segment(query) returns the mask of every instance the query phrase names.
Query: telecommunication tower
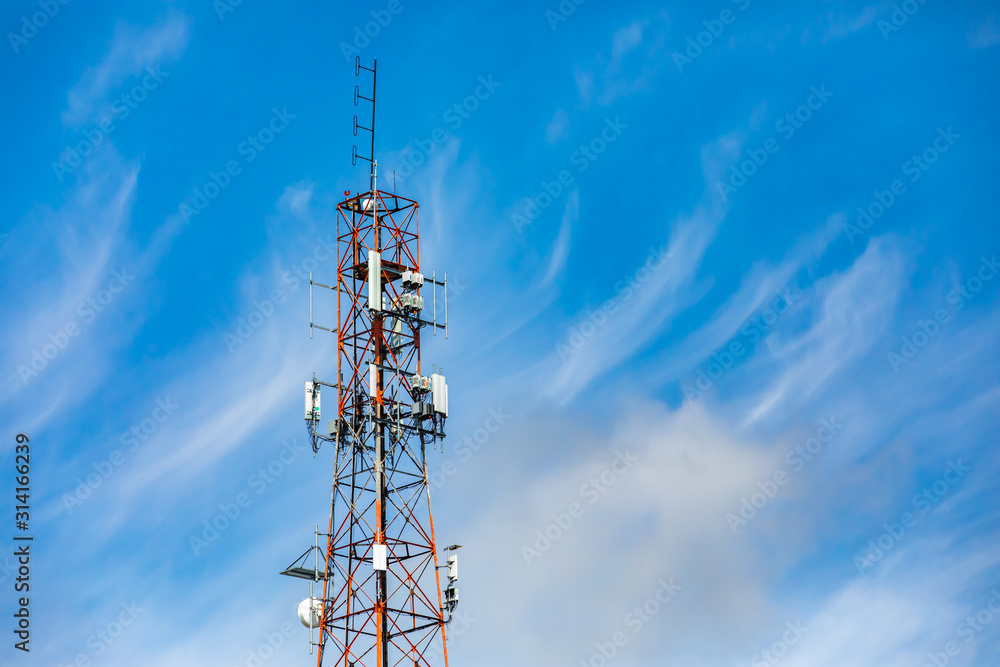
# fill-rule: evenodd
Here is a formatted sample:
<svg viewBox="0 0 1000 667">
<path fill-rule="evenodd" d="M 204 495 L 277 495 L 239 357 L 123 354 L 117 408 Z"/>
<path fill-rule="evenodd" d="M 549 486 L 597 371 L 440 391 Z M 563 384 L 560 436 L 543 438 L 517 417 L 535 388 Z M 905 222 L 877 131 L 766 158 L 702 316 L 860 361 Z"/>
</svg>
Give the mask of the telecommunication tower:
<svg viewBox="0 0 1000 667">
<path fill-rule="evenodd" d="M 375 88 L 377 61 L 369 69 L 356 60 L 355 76 L 372 75 L 372 94 L 366 98 L 355 85 L 354 102 L 371 104 L 370 128 L 354 120 L 354 136 L 360 130 L 371 134 L 371 151 L 367 157 L 353 150 L 352 163 L 360 158 L 371 163 L 369 191 L 346 195 L 337 208 L 337 275 L 333 286 L 310 280 L 310 338 L 314 329 L 337 336 L 337 382 L 326 382 L 315 377 L 305 383 L 305 418 L 314 453 L 326 442 L 333 451 L 334 468 L 328 531 L 316 529 L 314 545 L 281 573 L 310 581 L 310 595 L 298 607 L 299 620 L 310 629 L 310 652 L 316 648 L 317 663 L 347 667 L 424 667 L 438 653 L 448 665 L 445 627 L 458 603 L 456 544 L 446 548 L 447 564 L 439 565 L 428 483 L 427 450 L 443 439 L 448 409 L 448 388 L 442 372 L 427 373 L 421 359 L 421 334 L 426 330 L 447 334 L 447 280 L 422 274 L 419 256 L 419 204 L 415 201 L 378 189 L 375 150 Z M 331 328 L 313 322 L 313 286 L 321 294 L 336 294 L 337 324 Z M 336 416 L 321 427 L 321 391 L 325 387 L 336 396 Z M 447 583 L 442 596 L 440 569 L 447 569 Z M 439 292 L 444 318 L 438 320 Z M 312 628 L 320 632 L 314 641 Z"/>
</svg>

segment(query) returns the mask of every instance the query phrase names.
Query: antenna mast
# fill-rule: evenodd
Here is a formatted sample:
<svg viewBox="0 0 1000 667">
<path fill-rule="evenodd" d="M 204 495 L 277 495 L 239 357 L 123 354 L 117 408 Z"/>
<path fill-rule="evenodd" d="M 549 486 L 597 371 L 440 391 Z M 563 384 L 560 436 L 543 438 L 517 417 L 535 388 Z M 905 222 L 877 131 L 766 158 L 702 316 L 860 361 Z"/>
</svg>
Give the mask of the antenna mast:
<svg viewBox="0 0 1000 667">
<path fill-rule="evenodd" d="M 336 281 L 329 286 L 310 279 L 310 333 L 315 328 L 337 336 L 337 382 L 329 383 L 315 378 L 305 384 L 305 420 L 315 454 L 327 442 L 334 469 L 328 532 L 316 531 L 315 544 L 281 574 L 310 580 L 310 595 L 299 607 L 299 618 L 310 630 L 310 650 L 316 647 L 318 667 L 329 652 L 328 664 L 340 667 L 429 667 L 437 654 L 448 667 L 445 627 L 458 603 L 457 557 L 452 547 L 445 565 L 439 565 L 428 483 L 427 444 L 435 450 L 443 438 L 448 409 L 448 388 L 443 373 L 421 374 L 421 330 L 447 329 L 447 306 L 442 324 L 437 322 L 436 289 L 442 287 L 447 304 L 447 281 L 422 275 L 419 258 L 419 206 L 416 201 L 378 190 L 374 135 L 376 65 L 364 67 L 357 58 L 354 73 L 372 72 L 372 97 L 365 97 L 355 85 L 355 106 L 362 99 L 372 104 L 371 127 L 361 126 L 355 114 L 353 131 L 371 132 L 371 152 L 367 157 L 352 149 L 352 165 L 360 157 L 371 164 L 369 191 L 350 195 L 337 206 Z M 336 293 L 337 326 L 329 328 L 312 322 L 313 286 Z M 321 425 L 319 393 L 324 387 L 334 391 L 336 417 Z M 424 312 L 424 291 L 431 289 L 431 313 Z M 447 586 L 442 593 L 440 568 L 448 569 Z M 319 628 L 319 638 L 313 642 L 311 630 Z M 313 585 L 321 583 L 322 591 L 314 594 Z"/>
<path fill-rule="evenodd" d="M 377 60 L 373 60 L 373 64 L 371 68 L 361 65 L 360 56 L 356 56 L 355 71 L 355 76 L 359 78 L 362 69 L 372 73 L 372 89 L 371 98 L 361 96 L 359 85 L 355 84 L 354 97 L 354 105 L 358 106 L 361 99 L 371 103 L 371 128 L 359 125 L 358 116 L 354 114 L 353 127 L 353 133 L 356 137 L 359 129 L 370 133 L 371 137 L 369 157 L 359 156 L 363 159 L 369 161 L 371 169 L 369 192 L 375 190 L 376 165 L 375 156 L 375 123 L 377 71 Z M 358 156 L 356 143 L 352 152 L 352 165 L 356 165 Z"/>
</svg>

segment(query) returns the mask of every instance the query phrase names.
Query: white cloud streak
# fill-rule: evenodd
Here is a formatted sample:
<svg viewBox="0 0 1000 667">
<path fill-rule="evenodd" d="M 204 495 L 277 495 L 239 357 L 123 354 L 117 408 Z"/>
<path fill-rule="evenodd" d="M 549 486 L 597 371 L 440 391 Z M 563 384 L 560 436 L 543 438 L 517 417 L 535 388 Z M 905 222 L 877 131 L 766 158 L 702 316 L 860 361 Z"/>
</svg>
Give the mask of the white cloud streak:
<svg viewBox="0 0 1000 667">
<path fill-rule="evenodd" d="M 173 16 L 151 28 L 143 29 L 123 23 L 116 28 L 109 51 L 99 63 L 86 69 L 80 79 L 68 93 L 67 107 L 62 116 L 63 123 L 74 128 L 88 123 L 105 100 L 109 92 L 148 67 L 176 60 L 183 52 L 189 40 L 188 20 L 183 17 Z"/>
</svg>

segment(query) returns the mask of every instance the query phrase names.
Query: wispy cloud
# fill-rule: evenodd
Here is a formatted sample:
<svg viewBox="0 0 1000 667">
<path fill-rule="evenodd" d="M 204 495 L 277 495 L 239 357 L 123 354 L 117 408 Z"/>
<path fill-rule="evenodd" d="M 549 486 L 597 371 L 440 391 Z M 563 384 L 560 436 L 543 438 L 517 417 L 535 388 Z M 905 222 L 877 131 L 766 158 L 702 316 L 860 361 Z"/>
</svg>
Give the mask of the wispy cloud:
<svg viewBox="0 0 1000 667">
<path fill-rule="evenodd" d="M 636 48 L 642 43 L 643 33 L 643 23 L 633 20 L 630 24 L 619 29 L 612 35 L 612 57 L 609 66 L 609 71 L 617 71 L 620 67 L 624 56 Z"/>
<path fill-rule="evenodd" d="M 30 388 L 32 394 L 40 385 L 49 387 L 43 413 L 31 411 L 35 420 L 44 420 L 64 399 L 81 400 L 101 375 L 104 356 L 119 342 L 122 322 L 131 320 L 130 328 L 138 323 L 138 317 L 125 318 L 121 309 L 132 285 L 113 293 L 106 288 L 118 269 L 134 274 L 139 268 L 139 260 L 131 253 L 127 239 L 137 188 L 139 166 L 123 162 L 111 151 L 89 165 L 80 182 L 67 195 L 64 204 L 55 211 L 42 206 L 27 215 L 17 244 L 5 244 L 0 250 L 6 266 L 33 281 L 27 286 L 3 297 L 5 316 L 0 329 L 4 338 L 4 375 L 0 390 L 0 404 L 12 400 Z M 95 305 L 87 300 L 103 300 Z"/>
<path fill-rule="evenodd" d="M 564 109 L 558 109 L 546 127 L 545 134 L 546 142 L 550 145 L 555 144 L 558 140 L 567 136 L 567 131 L 569 123 L 569 116 Z"/>
<path fill-rule="evenodd" d="M 579 194 L 577 190 L 573 190 L 569 195 L 561 222 L 559 232 L 551 251 L 547 270 L 539 285 L 539 289 L 547 287 L 564 269 L 568 259 L 573 227 L 579 218 Z"/>
<path fill-rule="evenodd" d="M 993 14 L 988 17 L 978 22 L 974 23 L 968 34 L 968 42 L 970 47 L 974 49 L 988 48 L 995 45 L 1000 42 L 1000 25 L 996 14 Z"/>
<path fill-rule="evenodd" d="M 88 122 L 102 105 L 110 91 L 125 82 L 128 78 L 139 74 L 148 67 L 176 60 L 184 51 L 189 39 L 188 21 L 185 17 L 173 16 L 147 30 L 122 23 L 116 28 L 109 51 L 99 64 L 87 68 L 80 79 L 68 93 L 68 105 L 62 116 L 64 124 L 71 127 L 77 127 Z"/>
<path fill-rule="evenodd" d="M 622 300 L 622 306 L 587 340 L 585 349 L 563 361 L 550 376 L 551 380 L 543 390 L 544 395 L 566 402 L 596 378 L 629 358 L 662 332 L 664 327 L 675 315 L 688 307 L 699 295 L 694 283 L 705 251 L 714 234 L 719 218 L 707 209 L 699 207 L 692 215 L 681 217 L 675 224 L 660 264 L 655 270 L 649 270 L 649 278 L 644 284 L 635 286 L 628 300 Z M 551 363 L 560 364 L 554 355 Z"/>
<path fill-rule="evenodd" d="M 930 653 L 945 655 L 943 647 L 952 642 L 965 657 L 954 664 L 974 664 L 967 659 L 976 652 L 976 643 L 984 641 L 968 628 L 970 636 L 955 634 L 969 614 L 987 603 L 990 594 L 987 590 L 969 592 L 968 584 L 987 573 L 994 560 L 983 547 L 962 553 L 948 540 L 935 541 L 924 539 L 901 547 L 894 566 L 880 576 L 846 581 L 825 599 L 819 601 L 812 613 L 802 619 L 802 624 L 809 629 L 808 636 L 782 662 L 792 667 L 832 667 L 846 663 L 863 667 L 926 664 Z M 913 581 L 921 581 L 921 586 L 912 586 Z"/>
<path fill-rule="evenodd" d="M 192 350 L 192 358 L 200 358 L 196 365 L 199 370 L 156 390 L 159 394 L 171 396 L 186 406 L 182 415 L 167 425 L 161 437 L 177 445 L 153 452 L 139 461 L 121 491 L 126 498 L 149 492 L 150 487 L 179 488 L 210 471 L 239 448 L 255 445 L 254 436 L 277 417 L 276 410 L 286 404 L 293 393 L 297 397 L 303 381 L 309 377 L 309 369 L 319 370 L 336 353 L 335 340 L 328 337 L 314 341 L 302 340 L 304 326 L 292 317 L 284 317 L 282 322 L 257 333 L 235 354 L 230 355 L 218 336 L 207 339 L 203 348 Z M 219 400 L 216 378 L 224 378 L 240 391 L 229 395 L 228 400 Z M 286 350 L 285 354 L 275 357 L 266 351 L 276 349 Z"/>
<path fill-rule="evenodd" d="M 585 66 L 579 64 L 573 69 L 580 104 L 586 107 L 595 101 L 602 106 L 610 105 L 616 100 L 646 89 L 659 71 L 661 60 L 665 55 L 662 40 L 657 37 L 647 40 L 649 21 L 635 20 L 614 31 L 611 36 L 610 55 L 603 51 L 596 55 L 593 64 Z M 662 17 L 657 27 L 662 36 L 666 19 Z M 652 45 L 643 50 L 643 44 L 651 41 Z"/>
<path fill-rule="evenodd" d="M 772 412 L 783 402 L 789 400 L 800 401 L 808 397 L 831 377 L 870 349 L 892 320 L 898 296 L 902 288 L 906 261 L 902 253 L 892 240 L 880 237 L 872 240 L 866 250 L 845 273 L 831 276 L 817 282 L 818 304 L 814 322 L 806 331 L 783 338 L 779 335 L 771 338 L 771 354 L 785 369 L 773 382 L 765 395 L 749 413 L 749 419 L 757 419 Z"/>
<path fill-rule="evenodd" d="M 754 264 L 738 290 L 731 295 L 716 311 L 707 322 L 664 352 L 658 360 L 650 363 L 650 367 L 656 370 L 656 382 L 670 382 L 679 378 L 735 336 L 745 322 L 768 302 L 774 299 L 777 294 L 788 287 L 795 274 L 805 265 L 821 256 L 830 242 L 837 237 L 842 222 L 839 216 L 832 216 L 827 223 L 799 243 L 779 265 L 770 268 L 759 261 Z"/>
<path fill-rule="evenodd" d="M 873 23 L 883 10 L 877 5 L 872 5 L 865 8 L 858 14 L 846 14 L 842 12 L 830 12 L 827 16 L 827 28 L 823 36 L 823 41 L 842 38 L 864 29 Z"/>
<path fill-rule="evenodd" d="M 187 346 L 174 352 L 175 372 L 150 370 L 160 381 L 130 395 L 133 405 L 154 406 L 157 398 L 166 398 L 176 406 L 171 417 L 156 429 L 156 446 L 145 446 L 128 459 L 128 474 L 101 492 L 112 498 L 100 529 L 93 534 L 111 538 L 123 523 L 135 520 L 131 511 L 136 499 L 165 488 L 182 489 L 202 479 L 241 448 L 260 444 L 261 434 L 276 421 L 276 411 L 294 395 L 312 368 L 322 375 L 331 359 L 335 359 L 335 339 L 325 335 L 309 342 L 306 321 L 298 317 L 307 290 L 299 285 L 291 288 L 280 280 L 285 268 L 301 257 L 279 257 L 277 248 L 247 268 L 247 274 L 261 280 L 246 279 L 238 281 L 244 291 L 231 321 L 201 333 Z M 235 349 L 228 345 L 223 335 L 237 330 L 241 314 L 256 312 L 255 303 L 269 297 L 279 283 L 285 287 L 280 304 L 270 303 L 275 315 L 254 326 Z M 308 206 L 312 187 L 299 185 L 287 188 L 278 201 L 279 214 L 294 217 L 306 227 L 317 212 Z M 148 262 L 162 257 L 162 246 L 141 256 L 137 273 L 142 276 L 149 274 Z M 73 372 L 85 378 L 97 361 L 93 355 L 83 361 L 88 368 L 74 367 Z M 240 387 L 238 392 L 220 392 L 220 386 Z M 272 283 L 259 275 L 273 269 Z M 277 357 L 268 351 L 287 350 Z M 328 260 L 331 270 L 336 265 L 332 257 Z"/>
<path fill-rule="evenodd" d="M 659 257 L 636 258 L 640 263 L 631 269 L 635 273 L 648 271 L 649 277 L 629 289 L 628 298 L 620 298 L 620 307 L 587 339 L 585 347 L 567 358 L 557 352 L 540 363 L 537 370 L 549 379 L 540 389 L 543 395 L 566 402 L 597 377 L 630 358 L 663 332 L 671 320 L 701 298 L 708 282 L 700 284 L 695 282 L 705 253 L 726 213 L 716 193 L 707 184 L 714 182 L 713 175 L 719 171 L 725 155 L 740 151 L 741 139 L 737 133 L 729 133 L 705 144 L 700 153 L 701 167 L 707 185 L 702 198 L 691 213 L 678 215 L 672 224 L 669 238 Z"/>
</svg>

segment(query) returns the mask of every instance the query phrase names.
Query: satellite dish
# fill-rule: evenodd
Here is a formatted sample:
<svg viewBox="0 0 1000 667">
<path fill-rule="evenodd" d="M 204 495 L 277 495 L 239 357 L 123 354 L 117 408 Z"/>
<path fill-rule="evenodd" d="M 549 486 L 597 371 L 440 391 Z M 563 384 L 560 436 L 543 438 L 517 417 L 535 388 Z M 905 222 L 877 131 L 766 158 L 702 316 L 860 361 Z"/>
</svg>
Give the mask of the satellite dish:
<svg viewBox="0 0 1000 667">
<path fill-rule="evenodd" d="M 320 627 L 322 621 L 323 607 L 322 600 L 312 597 L 304 599 L 299 605 L 297 612 L 300 621 L 306 628 L 315 628 Z"/>
</svg>

